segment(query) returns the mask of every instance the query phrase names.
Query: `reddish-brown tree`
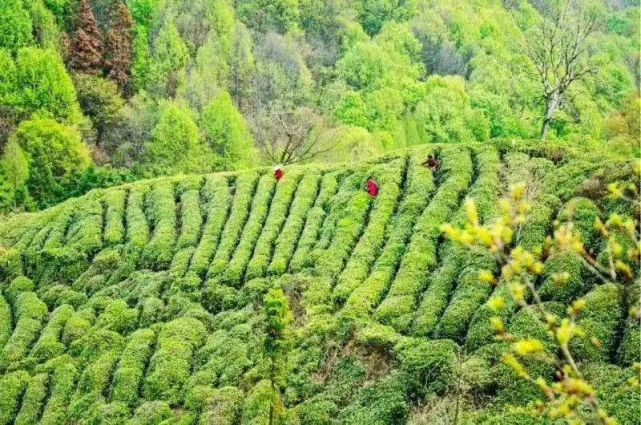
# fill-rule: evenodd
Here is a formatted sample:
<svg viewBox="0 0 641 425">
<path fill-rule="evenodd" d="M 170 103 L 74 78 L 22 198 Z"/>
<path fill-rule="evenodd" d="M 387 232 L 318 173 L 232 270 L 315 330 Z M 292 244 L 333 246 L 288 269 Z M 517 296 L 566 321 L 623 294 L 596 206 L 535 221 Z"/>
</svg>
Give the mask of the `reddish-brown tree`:
<svg viewBox="0 0 641 425">
<path fill-rule="evenodd" d="M 69 64 L 72 69 L 86 73 L 97 74 L 101 73 L 103 60 L 102 42 L 102 38 L 90 5 L 88 0 L 81 0 L 77 24 L 77 28 L 72 43 L 69 61 Z"/>
<path fill-rule="evenodd" d="M 105 68 L 108 77 L 118 84 L 121 90 L 125 89 L 130 79 L 133 54 L 133 20 L 128 8 L 123 2 L 119 2 L 111 22 L 111 27 L 106 38 L 105 55 Z"/>
</svg>

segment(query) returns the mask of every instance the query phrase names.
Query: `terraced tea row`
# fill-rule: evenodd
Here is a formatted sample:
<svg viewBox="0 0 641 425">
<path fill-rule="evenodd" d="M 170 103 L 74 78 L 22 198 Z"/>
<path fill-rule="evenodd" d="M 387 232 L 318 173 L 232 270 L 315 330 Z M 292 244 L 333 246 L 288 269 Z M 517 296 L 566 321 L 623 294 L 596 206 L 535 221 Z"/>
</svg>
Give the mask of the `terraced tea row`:
<svg viewBox="0 0 641 425">
<path fill-rule="evenodd" d="M 477 391 L 486 398 L 521 405 L 534 397 L 535 389 L 519 390 L 524 396 L 514 399 L 516 377 L 498 363 L 487 301 L 491 295 L 504 294 L 507 304 L 501 315 L 511 334 L 547 336 L 529 311 L 510 301 L 504 281 L 494 287 L 478 282 L 479 271 L 496 267 L 490 256 L 471 252 L 442 238 L 440 228 L 444 222 L 464 223 L 464 198 L 475 198 L 482 223 L 494 219 L 498 199 L 514 184 L 527 181 L 527 198 L 534 206 L 518 236 L 521 245 L 531 248 L 541 245 L 555 222 L 572 221 L 593 251 L 601 251 L 592 223 L 610 207 L 579 196 L 582 182 L 595 166 L 572 157 L 560 162 L 516 150 L 500 151 L 492 146 L 435 145 L 393 154 L 375 161 L 340 167 L 293 166 L 279 182 L 263 168 L 242 173 L 156 179 L 93 192 L 40 213 L 20 215 L 1 225 L 0 303 L 0 424 L 59 423 L 267 423 L 272 395 L 268 361 L 263 352 L 267 326 L 262 296 L 272 287 L 283 288 L 294 316 L 277 406 L 284 423 L 400 423 L 429 394 L 449 391 L 463 356 L 492 374 Z M 546 259 L 546 272 L 537 284 L 550 309 L 562 311 L 572 299 L 583 296 L 590 307 L 579 320 L 602 341 L 599 347 L 582 341 L 576 348 L 582 362 L 609 365 L 611 377 L 630 374 L 629 366 L 639 359 L 640 327 L 629 308 L 638 298 L 639 285 L 624 289 L 593 280 L 576 257 L 553 255 Z M 561 288 L 554 284 L 555 271 L 569 271 L 568 284 Z M 381 191 L 375 198 L 363 189 L 368 178 L 376 181 Z M 433 154 L 439 163 L 438 172 L 424 163 Z M 554 367 L 546 364 L 541 373 L 554 374 Z"/>
</svg>

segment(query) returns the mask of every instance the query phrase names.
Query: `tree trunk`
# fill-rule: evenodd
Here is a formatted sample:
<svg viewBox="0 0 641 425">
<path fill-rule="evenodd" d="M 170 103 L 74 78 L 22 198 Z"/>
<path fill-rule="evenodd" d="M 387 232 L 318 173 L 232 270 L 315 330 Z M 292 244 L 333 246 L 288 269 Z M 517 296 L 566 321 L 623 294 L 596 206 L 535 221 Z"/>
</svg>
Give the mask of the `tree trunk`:
<svg viewBox="0 0 641 425">
<path fill-rule="evenodd" d="M 540 136 L 542 140 L 546 139 L 549 131 L 549 127 L 552 121 L 554 115 L 559 104 L 559 96 L 556 91 L 546 97 L 546 107 Z"/>
</svg>

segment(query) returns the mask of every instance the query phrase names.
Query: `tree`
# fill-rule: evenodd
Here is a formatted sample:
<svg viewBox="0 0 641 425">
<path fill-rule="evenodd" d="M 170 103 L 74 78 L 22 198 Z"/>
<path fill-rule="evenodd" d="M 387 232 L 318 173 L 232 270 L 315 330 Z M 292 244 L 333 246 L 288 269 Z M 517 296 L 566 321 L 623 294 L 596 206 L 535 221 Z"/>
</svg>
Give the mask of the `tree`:
<svg viewBox="0 0 641 425">
<path fill-rule="evenodd" d="M 28 192 L 41 207 L 48 206 L 55 203 L 64 196 L 64 184 L 87 169 L 91 164 L 90 154 L 88 148 L 82 141 L 80 135 L 75 129 L 68 127 L 53 120 L 45 118 L 23 121 L 11 138 L 9 143 L 15 143 L 24 151 L 29 167 L 27 183 Z"/>
<path fill-rule="evenodd" d="M 425 85 L 425 93 L 423 99 L 417 104 L 415 115 L 420 135 L 424 142 L 433 143 L 452 143 L 482 141 L 489 137 L 489 122 L 480 111 L 472 109 L 470 102 L 470 97 L 467 92 L 465 80 L 458 76 L 430 76 Z"/>
<path fill-rule="evenodd" d="M 75 74 L 74 79 L 75 85 L 77 92 L 79 103 L 86 116 L 90 118 L 97 132 L 96 137 L 97 144 L 101 144 L 102 138 L 107 128 L 115 124 L 119 117 L 119 112 L 124 106 L 125 102 L 121 97 L 118 88 L 114 82 L 98 76 L 87 74 Z"/>
<path fill-rule="evenodd" d="M 133 61 L 131 71 L 131 75 L 133 80 L 133 84 L 136 90 L 143 90 L 149 85 L 151 65 L 152 60 L 148 30 L 140 25 L 138 25 L 136 29 L 133 45 Z"/>
<path fill-rule="evenodd" d="M 163 174 L 168 173 L 206 171 L 211 170 L 215 164 L 215 159 L 208 148 L 200 138 L 199 130 L 191 110 L 177 103 L 167 101 L 161 105 L 160 117 L 152 132 L 152 139 L 146 148 L 146 162 L 149 169 L 156 173 Z"/>
<path fill-rule="evenodd" d="M 533 64 L 535 69 L 534 77 L 539 81 L 544 109 L 540 134 L 541 139 L 546 139 L 555 114 L 561 105 L 568 90 L 572 85 L 594 71 L 594 67 L 590 63 L 591 53 L 589 49 L 589 43 L 592 35 L 598 28 L 598 20 L 595 11 L 584 6 L 576 0 L 564 0 L 559 7 L 552 9 L 549 18 L 545 18 L 525 37 L 525 53 Z"/>
<path fill-rule="evenodd" d="M 285 33 L 298 27 L 299 17 L 299 0 L 238 0 L 236 9 L 242 21 L 248 25 L 251 29 L 264 33 L 271 31 L 275 31 L 281 33 Z"/>
<path fill-rule="evenodd" d="M 16 52 L 19 48 L 31 45 L 33 44 L 32 27 L 32 22 L 30 17 L 28 11 L 24 9 L 22 0 L 0 0 L 0 48 L 8 49 L 12 52 Z"/>
<path fill-rule="evenodd" d="M 121 90 L 125 89 L 129 82 L 131 71 L 133 51 L 133 20 L 127 6 L 123 3 L 119 3 L 115 15 L 112 20 L 110 29 L 107 35 L 105 49 L 105 67 L 108 77 L 117 83 Z"/>
<path fill-rule="evenodd" d="M 33 32 L 35 41 L 38 46 L 49 49 L 59 49 L 60 31 L 56 23 L 55 15 L 44 5 L 42 0 L 34 0 L 31 5 L 31 13 L 33 24 Z"/>
<path fill-rule="evenodd" d="M 60 57 L 55 51 L 28 47 L 20 49 L 15 60 L 16 76 L 16 90 L 12 96 L 15 105 L 14 110 L 22 120 L 34 114 L 50 117 L 69 122 L 78 122 L 82 120 L 73 83 L 64 66 Z"/>
<path fill-rule="evenodd" d="M 248 120 L 259 148 L 269 161 L 279 163 L 293 163 L 310 159 L 318 153 L 318 137 L 308 141 L 308 136 L 318 136 L 312 130 L 322 122 L 321 117 L 308 106 L 312 97 L 311 90 L 313 83 L 310 73 L 301 54 L 298 43 L 291 38 L 272 33 L 265 36 L 256 50 L 257 66 L 253 81 L 252 94 L 248 108 Z"/>
<path fill-rule="evenodd" d="M 202 124 L 209 145 L 215 154 L 219 156 L 221 161 L 220 168 L 224 170 L 230 170 L 248 168 L 255 164 L 255 155 L 252 137 L 249 131 L 245 119 L 235 107 L 230 96 L 227 92 L 220 92 L 203 111 Z"/>
<path fill-rule="evenodd" d="M 148 80 L 148 89 L 154 94 L 158 96 L 174 96 L 184 73 L 184 69 L 190 59 L 189 50 L 186 44 L 182 39 L 173 22 L 173 18 L 169 17 L 165 21 L 158 35 L 153 44 L 153 61 L 150 65 Z"/>
<path fill-rule="evenodd" d="M 133 0 L 128 3 L 134 20 L 137 26 L 141 26 L 148 30 L 151 26 L 160 6 L 164 3 L 164 0 Z"/>
<path fill-rule="evenodd" d="M 265 111 L 254 118 L 253 127 L 258 147 L 269 162 L 273 164 L 292 164 L 311 160 L 332 150 L 332 145 L 323 143 L 328 138 L 324 135 L 328 130 L 328 125 L 326 120 L 309 107 L 302 106 L 292 111 L 281 109 L 273 109 Z"/>
<path fill-rule="evenodd" d="M 76 31 L 72 41 L 70 63 L 70 67 L 75 70 L 89 73 L 100 74 L 103 62 L 102 36 L 98 27 L 88 0 L 80 0 L 80 6 Z"/>
<path fill-rule="evenodd" d="M 131 98 L 114 118 L 113 123 L 106 127 L 101 139 L 101 148 L 105 150 L 114 166 L 130 168 L 144 160 L 145 148 L 151 139 L 153 130 L 158 120 L 158 105 L 143 92 Z"/>
<path fill-rule="evenodd" d="M 14 138 L 7 145 L 4 150 L 0 164 L 0 169 L 4 174 L 10 185 L 11 192 L 11 197 L 13 201 L 12 207 L 15 207 L 18 199 L 19 199 L 25 188 L 25 184 L 29 177 L 29 165 L 26 156 L 24 152 Z"/>
<path fill-rule="evenodd" d="M 230 92 L 237 108 L 242 108 L 245 100 L 250 94 L 251 90 L 251 78 L 255 69 L 255 62 L 252 49 L 253 45 L 251 35 L 245 25 L 239 22 L 234 25 L 232 48 L 232 53 L 230 59 L 230 71 L 231 77 L 230 88 Z"/>
<path fill-rule="evenodd" d="M 289 306 L 289 302 L 283 291 L 280 287 L 274 287 L 269 290 L 264 298 L 264 304 L 266 319 L 266 323 L 264 347 L 264 355 L 269 361 L 269 377 L 271 384 L 272 399 L 270 404 L 269 419 L 269 425 L 274 424 L 275 416 L 279 413 L 275 410 L 279 400 L 280 388 L 279 382 L 282 378 L 283 372 L 283 361 L 289 347 L 288 346 L 290 338 L 289 332 L 289 326 L 292 320 Z"/>
<path fill-rule="evenodd" d="M 17 114 L 15 108 L 17 100 L 17 73 L 14 62 L 8 50 L 0 49 L 0 69 L 3 69 L 0 73 L 0 147 L 3 147 L 9 134 L 13 132 L 17 119 Z"/>
</svg>

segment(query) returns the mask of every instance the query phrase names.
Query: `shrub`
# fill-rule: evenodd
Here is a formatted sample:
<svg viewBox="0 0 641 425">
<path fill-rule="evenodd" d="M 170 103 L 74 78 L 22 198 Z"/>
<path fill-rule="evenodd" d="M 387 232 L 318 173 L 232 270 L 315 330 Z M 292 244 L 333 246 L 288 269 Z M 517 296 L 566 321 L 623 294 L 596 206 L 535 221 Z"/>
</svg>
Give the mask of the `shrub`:
<svg viewBox="0 0 641 425">
<path fill-rule="evenodd" d="M 158 348 L 151 360 L 150 367 L 150 373 L 146 376 L 144 389 L 146 397 L 167 401 L 171 405 L 177 405 L 183 400 L 183 387 L 190 375 L 190 363 L 196 348 L 202 344 L 206 333 L 204 325 L 198 320 L 191 318 L 179 318 L 164 325 L 158 337 Z"/>
<path fill-rule="evenodd" d="M 341 413 L 339 419 L 342 422 L 352 424 L 362 424 L 369 423 L 373 424 L 402 423 L 406 422 L 409 411 L 409 405 L 406 398 L 404 389 L 400 377 L 394 373 L 383 378 L 374 384 L 363 388 L 358 392 L 353 403 L 346 407 Z"/>
<path fill-rule="evenodd" d="M 270 207 L 270 203 L 275 191 L 275 180 L 271 174 L 264 174 L 260 179 L 254 196 L 252 202 L 248 219 L 243 230 L 238 244 L 235 249 L 227 266 L 220 277 L 221 281 L 226 284 L 234 286 L 238 286 L 244 278 L 245 270 L 250 259 L 253 253 L 256 242 L 260 234 L 268 214 Z"/>
<path fill-rule="evenodd" d="M 378 316 L 384 323 L 390 324 L 400 329 L 407 330 L 411 320 L 409 313 L 414 310 L 416 301 L 429 275 L 429 270 L 437 266 L 437 253 L 438 239 L 440 235 L 440 226 L 452 212 L 458 203 L 460 198 L 469 185 L 472 177 L 472 163 L 468 152 L 456 149 L 444 149 L 440 154 L 440 159 L 443 163 L 444 179 L 427 206 L 425 207 L 411 230 L 411 236 L 395 276 L 389 287 L 388 299 L 381 304 Z M 398 306 L 400 310 L 394 311 L 391 306 Z"/>
<path fill-rule="evenodd" d="M 4 294 L 8 302 L 12 304 L 15 304 L 20 294 L 26 292 L 31 292 L 35 290 L 35 286 L 32 280 L 25 276 L 19 276 L 14 278 L 4 290 Z"/>
<path fill-rule="evenodd" d="M 190 379 L 190 386 L 193 387 L 199 385 L 208 385 L 213 382 L 219 385 L 235 385 L 245 372 L 253 363 L 250 359 L 249 347 L 246 342 L 224 330 L 220 330 L 213 333 L 208 339 L 206 344 L 197 352 L 195 362 L 194 373 Z"/>
<path fill-rule="evenodd" d="M 21 275 L 23 271 L 23 264 L 22 253 L 24 249 L 23 242 L 29 239 L 29 234 L 33 236 L 35 232 L 26 231 L 17 243 L 10 249 L 4 249 L 0 250 L 0 279 L 3 281 L 7 281 Z M 34 226 L 34 230 L 39 228 L 38 226 Z"/>
<path fill-rule="evenodd" d="M 599 247 L 595 246 L 598 236 L 597 230 L 595 227 L 596 220 L 600 217 L 600 212 L 597 206 L 590 200 L 583 198 L 574 198 L 567 202 L 559 212 L 557 218 L 562 223 L 573 223 L 573 230 L 580 238 L 587 249 L 593 249 L 595 252 Z"/>
<path fill-rule="evenodd" d="M 339 186 L 339 172 L 334 172 L 323 175 L 321 182 L 318 195 L 311 210 L 307 214 L 304 226 L 299 238 L 290 263 L 290 269 L 295 272 L 301 270 L 305 267 L 310 265 L 310 253 L 316 241 L 328 209 L 330 201 L 337 191 Z"/>
<path fill-rule="evenodd" d="M 120 425 L 123 424 L 132 416 L 130 410 L 125 404 L 117 402 L 106 403 L 100 399 L 98 402 L 93 405 L 86 420 L 88 424 Z M 86 413 L 83 417 L 87 417 Z"/>
<path fill-rule="evenodd" d="M 40 287 L 56 282 L 63 283 L 70 283 L 80 276 L 85 269 L 90 265 L 87 256 L 83 253 L 68 247 L 61 248 L 47 248 L 39 253 L 37 266 L 31 274 Z"/>
<path fill-rule="evenodd" d="M 54 310 L 51 314 L 48 322 L 30 353 L 30 357 L 32 357 L 36 363 L 40 363 L 52 358 L 63 353 L 66 347 L 60 340 L 63 329 L 67 321 L 75 311 L 70 305 L 62 305 Z"/>
<path fill-rule="evenodd" d="M 373 201 L 369 195 L 362 189 L 362 185 L 365 181 L 367 175 L 375 174 L 377 170 L 373 168 L 367 172 L 360 171 L 351 175 L 343 182 L 330 211 L 328 219 L 333 220 L 330 227 L 325 228 L 315 249 L 312 253 L 315 263 L 315 272 L 335 279 L 342 270 L 362 232 Z"/>
<path fill-rule="evenodd" d="M 625 382 L 639 375 L 633 368 L 622 368 L 609 364 L 599 363 L 587 363 L 583 369 L 587 380 L 594 384 L 596 392 L 598 396 L 601 407 L 612 417 L 616 418 L 619 423 L 624 424 L 632 424 L 637 423 L 639 418 L 637 408 L 630 408 L 633 406 L 638 407 L 641 403 L 641 395 L 638 390 Z"/>
<path fill-rule="evenodd" d="M 50 384 L 49 397 L 40 420 L 40 424 L 53 425 L 64 423 L 68 412 L 68 402 L 75 386 L 78 372 L 71 357 L 64 355 L 51 360 L 44 365 L 44 370 L 52 370 L 52 375 Z"/>
<path fill-rule="evenodd" d="M 630 306 L 618 352 L 617 363 L 622 366 L 630 366 L 637 362 L 641 362 L 641 352 L 638 348 L 641 344 L 641 324 L 638 317 L 641 313 L 641 283 L 636 283 L 626 288 L 626 300 L 629 306 Z"/>
<path fill-rule="evenodd" d="M 14 423 L 17 425 L 28 425 L 37 423 L 41 412 L 42 412 L 48 393 L 47 389 L 48 389 L 50 377 L 48 373 L 39 373 L 32 377 L 22 398 L 22 403 L 19 411 L 15 417 Z"/>
<path fill-rule="evenodd" d="M 87 365 L 95 360 L 105 353 L 115 350 L 120 350 L 124 343 L 124 338 L 119 334 L 110 330 L 94 328 L 88 332 L 81 338 L 70 344 L 68 352 L 77 357 L 81 365 Z"/>
<path fill-rule="evenodd" d="M 265 275 L 273 253 L 273 248 L 277 239 L 282 232 L 285 221 L 289 216 L 294 196 L 300 186 L 302 176 L 299 174 L 290 175 L 278 184 L 269 208 L 269 213 L 266 219 L 261 233 L 257 240 L 253 242 L 254 246 L 252 255 L 247 268 L 245 280 L 250 280 L 257 277 L 261 277 Z"/>
<path fill-rule="evenodd" d="M 267 274 L 272 275 L 281 275 L 285 273 L 288 267 L 296 248 L 304 228 L 306 220 L 313 206 L 315 200 L 318 196 L 321 176 L 311 169 L 303 175 L 297 188 L 286 221 L 277 237 L 274 245 L 272 258 L 267 269 Z"/>
<path fill-rule="evenodd" d="M 0 348 L 2 348 L 11 336 L 13 327 L 13 323 L 11 310 L 10 306 L 2 295 L 0 295 Z"/>
<path fill-rule="evenodd" d="M 109 351 L 103 354 L 94 361 L 85 367 L 77 384 L 75 397 L 82 396 L 89 393 L 94 393 L 98 395 L 106 392 L 109 387 L 112 373 L 118 360 L 119 354 L 117 350 Z"/>
<path fill-rule="evenodd" d="M 533 306 L 519 309 L 512 317 L 508 326 L 509 332 L 518 338 L 538 338 L 545 346 L 547 350 L 555 351 L 555 341 L 549 333 L 547 326 L 545 324 L 545 319 L 541 313 Z M 565 313 L 565 305 L 560 303 L 552 302 L 546 302 L 545 307 L 550 313 L 559 315 L 560 318 Z"/>
<path fill-rule="evenodd" d="M 0 424 L 4 425 L 12 423 L 14 417 L 19 410 L 22 395 L 26 388 L 30 379 L 30 375 L 24 371 L 18 371 L 4 375 L 0 380 L 0 388 L 2 388 L 0 395 Z"/>
<path fill-rule="evenodd" d="M 65 304 L 67 304 L 75 308 L 82 306 L 87 300 L 87 295 L 84 293 L 76 291 L 65 285 L 60 284 L 58 285 L 53 285 L 41 294 L 41 299 L 47 304 L 50 309 L 54 309 Z"/>
<path fill-rule="evenodd" d="M 148 242 L 150 232 L 143 207 L 143 201 L 146 194 L 146 188 L 137 186 L 129 189 L 126 205 L 126 238 L 129 249 L 135 252 L 141 252 Z"/>
<path fill-rule="evenodd" d="M 405 339 L 397 343 L 393 350 L 395 356 L 399 362 L 403 380 L 406 384 L 406 389 L 418 402 L 430 393 L 442 394 L 454 385 L 456 378 L 457 359 L 459 348 L 452 340 L 437 340 L 427 341 L 416 339 Z"/>
<path fill-rule="evenodd" d="M 72 314 L 66 322 L 62 334 L 62 340 L 63 344 L 68 345 L 85 335 L 91 327 L 95 319 L 93 313 L 89 310 L 80 310 Z"/>
<path fill-rule="evenodd" d="M 72 249 L 87 255 L 94 255 L 102 246 L 103 216 L 103 211 L 102 204 L 97 200 L 88 200 L 83 204 L 83 208 L 77 213 L 67 229 L 65 245 Z"/>
<path fill-rule="evenodd" d="M 221 284 L 218 280 L 214 279 L 207 282 L 203 291 L 202 296 L 204 302 L 210 312 L 215 313 L 235 308 L 237 306 L 239 299 L 239 289 Z"/>
<path fill-rule="evenodd" d="M 453 290 L 455 280 L 459 270 L 460 260 L 456 257 L 452 256 L 447 258 L 443 265 L 430 276 L 427 288 L 424 294 L 421 302 L 417 310 L 413 324 L 413 334 L 419 336 L 427 336 L 432 334 L 438 325 L 439 319 L 445 310 L 449 300 L 448 296 Z"/>
<path fill-rule="evenodd" d="M 181 277 L 185 275 L 188 269 L 190 262 L 195 250 L 195 247 L 187 247 L 176 252 L 169 267 L 169 275 L 173 278 L 172 286 L 172 290 L 177 287 L 181 286 L 185 289 L 189 289 L 189 286 L 183 286 L 180 284 L 185 281 Z M 196 278 L 198 281 L 196 287 L 200 286 L 200 281 Z"/>
<path fill-rule="evenodd" d="M 228 386 L 226 387 L 218 388 L 214 390 L 210 397 L 207 398 L 202 412 L 200 416 L 200 422 L 205 423 L 236 423 L 240 417 L 240 410 L 243 400 L 243 394 L 238 388 Z"/>
<path fill-rule="evenodd" d="M 257 173 L 251 172 L 250 173 L 239 175 L 236 180 L 235 192 L 228 219 L 226 223 L 217 249 L 214 257 L 208 269 L 207 276 L 212 277 L 220 275 L 226 268 L 229 261 L 239 241 L 246 220 L 249 215 L 252 199 L 257 186 L 259 177 Z"/>
<path fill-rule="evenodd" d="M 479 282 L 479 274 L 480 270 L 490 270 L 494 268 L 495 264 L 492 259 L 487 256 L 484 262 L 478 262 L 478 264 L 463 271 L 458 278 L 458 284 L 450 301 L 442 316 L 435 332 L 436 335 L 442 338 L 447 338 L 454 339 L 461 342 L 465 335 L 469 324 L 478 308 L 486 301 L 492 291 L 492 285 Z"/>
<path fill-rule="evenodd" d="M 17 298 L 14 306 L 16 321 L 16 325 L 10 338 L 4 346 L 0 355 L 0 368 L 4 369 L 8 368 L 13 369 L 17 367 L 19 362 L 24 359 L 32 345 L 38 337 L 42 328 L 42 324 L 48 313 L 47 306 L 37 296 L 34 292 L 21 292 Z"/>
<path fill-rule="evenodd" d="M 242 423 L 247 424 L 264 424 L 269 422 L 270 410 L 270 405 L 274 403 L 275 410 L 274 417 L 278 417 L 284 408 L 280 399 L 277 395 L 273 394 L 270 381 L 268 380 L 261 380 L 247 393 L 243 401 L 242 410 Z"/>
<path fill-rule="evenodd" d="M 127 195 L 126 191 L 117 189 L 107 190 L 103 200 L 106 210 L 105 216 L 104 237 L 104 242 L 106 246 L 112 246 L 124 242 L 125 234 L 125 220 L 127 199 Z"/>
<path fill-rule="evenodd" d="M 622 301 L 622 291 L 614 284 L 610 283 L 598 286 L 583 297 L 587 305 L 577 319 L 578 325 L 589 332 L 590 338 L 595 338 L 600 342 L 596 346 L 587 337 L 574 340 L 575 344 L 571 346 L 572 352 L 578 360 L 607 362 L 613 357 L 616 346 L 618 327 L 623 316 Z"/>
<path fill-rule="evenodd" d="M 134 308 L 129 308 L 126 302 L 122 300 L 115 300 L 107 305 L 104 311 L 98 318 L 96 324 L 97 327 L 105 328 L 122 334 L 135 330 L 138 320 L 138 310 Z"/>
<path fill-rule="evenodd" d="M 401 260 L 414 228 L 415 222 L 425 208 L 436 189 L 432 173 L 423 164 L 427 152 L 419 151 L 410 157 L 406 172 L 403 197 L 398 207 L 398 211 L 387 235 L 387 241 L 379 257 L 374 264 L 369 278 L 365 280 L 364 286 L 371 286 L 371 279 L 384 281 L 387 286 L 393 278 L 394 273 Z M 376 318 L 384 323 L 390 323 L 393 318 L 389 316 L 401 316 L 409 312 L 403 310 L 403 305 L 412 310 L 414 306 L 413 297 L 399 295 L 399 300 L 393 295 L 394 287 L 392 287 L 388 297 L 377 307 Z"/>
<path fill-rule="evenodd" d="M 587 291 L 589 282 L 592 275 L 583 265 L 579 256 L 571 252 L 552 253 L 545 263 L 545 279 L 539 290 L 541 297 L 545 300 L 561 301 L 567 303 L 576 298 Z M 582 198 L 574 198 L 561 209 L 558 216 L 559 221 L 563 223 L 572 222 L 574 231 L 584 243 L 587 249 L 594 247 L 596 235 L 595 223 L 600 213 L 596 206 L 589 200 Z M 569 272 L 569 279 L 560 285 L 554 277 L 561 272 Z"/>
<path fill-rule="evenodd" d="M 476 414 L 470 419 L 473 423 L 481 425 L 555 425 L 559 423 L 558 421 L 554 422 L 545 417 L 535 414 L 531 408 L 519 407 L 513 407 L 511 406 L 506 409 L 502 409 L 498 412 L 484 412 Z"/>
<path fill-rule="evenodd" d="M 191 189 L 184 192 L 180 195 L 180 205 L 181 209 L 180 226 L 180 234 L 177 241 L 176 248 L 179 249 L 187 247 L 196 247 L 200 234 L 203 218 L 200 208 L 200 195 L 198 190 Z"/>
<path fill-rule="evenodd" d="M 155 335 L 153 331 L 149 329 L 140 329 L 132 334 L 122 353 L 120 360 L 114 374 L 112 393 L 113 400 L 123 402 L 130 406 L 134 406 L 140 396 L 138 390 L 141 384 L 148 359 L 151 357 Z"/>
<path fill-rule="evenodd" d="M 464 264 L 464 268 L 457 280 L 457 285 L 448 305 L 442 316 L 436 331 L 437 335 L 444 338 L 450 338 L 462 341 L 474 314 L 488 298 L 492 291 L 492 286 L 479 284 L 478 274 L 483 270 L 492 270 L 496 267 L 494 261 L 490 255 L 473 254 L 468 256 Z M 481 221 L 488 222 L 496 213 L 496 205 L 498 194 L 500 189 L 499 174 L 501 164 L 498 153 L 495 149 L 485 146 L 477 150 L 475 158 L 478 175 L 467 197 L 474 199 Z"/>
<path fill-rule="evenodd" d="M 371 177 L 377 180 L 381 191 L 371 207 L 366 227 L 362 231 L 361 235 L 343 269 L 339 275 L 332 295 L 337 301 L 344 302 L 354 289 L 358 287 L 366 278 L 379 253 L 383 248 L 386 232 L 389 232 L 388 225 L 394 214 L 402 193 L 403 179 L 408 167 L 407 161 L 403 159 L 398 159 L 385 164 L 385 167 L 372 170 Z"/>
<path fill-rule="evenodd" d="M 555 196 L 550 196 L 548 192 L 552 191 L 547 184 L 543 189 L 544 193 L 537 193 L 537 187 L 528 186 L 534 194 L 528 195 L 533 197 L 533 206 L 521 228 L 521 233 L 517 243 L 527 250 L 534 250 L 542 246 L 551 229 L 553 209 L 558 200 Z M 486 302 L 475 314 L 468 330 L 466 341 L 466 348 L 473 352 L 482 345 L 493 342 L 495 334 L 490 322 L 491 317 L 498 316 L 506 323 L 518 306 L 511 295 L 506 281 L 499 281 L 490 298 L 501 297 L 505 302 L 505 308 L 497 312 L 492 310 Z M 547 175 L 547 170 L 550 166 L 549 161 L 534 157 L 525 163 L 508 160 L 511 155 L 507 157 L 510 170 L 510 175 L 517 174 L 517 178 L 512 178 L 512 184 L 517 184 L 524 181 L 530 181 L 541 174 Z M 541 161 L 545 161 L 542 166 L 537 163 Z M 518 172 L 523 169 L 525 173 Z"/>
<path fill-rule="evenodd" d="M 167 402 L 163 401 L 146 401 L 136 408 L 131 422 L 136 425 L 156 425 L 167 419 L 173 418 L 174 414 Z"/>
<path fill-rule="evenodd" d="M 154 270 L 159 270 L 167 268 L 170 264 L 174 253 L 174 246 L 176 239 L 176 218 L 173 185 L 167 181 L 154 184 L 145 202 L 145 207 L 151 224 L 153 228 L 153 234 L 149 242 L 143 250 L 141 260 L 142 266 Z"/>
<path fill-rule="evenodd" d="M 204 277 L 211 259 L 214 254 L 229 212 L 231 198 L 227 181 L 223 178 L 219 176 L 207 176 L 205 180 L 203 187 L 201 191 L 204 199 L 204 211 L 206 215 L 206 219 L 200 240 L 194 253 L 189 266 L 188 272 L 194 274 L 200 278 Z"/>
</svg>

